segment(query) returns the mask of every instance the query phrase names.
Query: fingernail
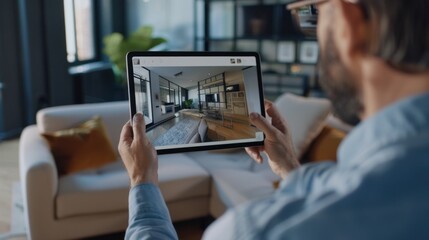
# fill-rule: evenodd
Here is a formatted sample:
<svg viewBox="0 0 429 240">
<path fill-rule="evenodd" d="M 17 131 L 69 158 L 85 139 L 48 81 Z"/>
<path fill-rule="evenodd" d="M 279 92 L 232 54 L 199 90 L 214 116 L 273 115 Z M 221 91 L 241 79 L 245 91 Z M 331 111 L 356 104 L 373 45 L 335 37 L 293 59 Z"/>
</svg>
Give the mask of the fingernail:
<svg viewBox="0 0 429 240">
<path fill-rule="evenodd" d="M 136 113 L 133 118 L 133 121 L 140 121 L 142 117 L 141 113 Z"/>
<path fill-rule="evenodd" d="M 250 114 L 250 119 L 252 119 L 253 120 L 258 118 L 259 116 L 260 115 L 254 112 L 253 112 L 251 113 Z"/>
</svg>

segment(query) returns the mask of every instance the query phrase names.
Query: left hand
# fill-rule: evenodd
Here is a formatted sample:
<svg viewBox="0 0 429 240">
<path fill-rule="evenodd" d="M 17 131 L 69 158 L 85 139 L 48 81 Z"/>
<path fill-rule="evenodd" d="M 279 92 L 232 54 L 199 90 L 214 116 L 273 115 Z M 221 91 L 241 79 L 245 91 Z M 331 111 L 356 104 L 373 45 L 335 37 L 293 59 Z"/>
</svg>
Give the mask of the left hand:
<svg viewBox="0 0 429 240">
<path fill-rule="evenodd" d="M 142 183 L 150 183 L 158 185 L 158 160 L 156 151 L 148 139 L 145 133 L 146 129 L 143 115 L 141 113 L 137 113 L 133 118 L 133 125 L 132 127 L 129 120 L 123 127 L 118 147 L 119 152 L 126 168 L 131 181 L 131 187 Z"/>
</svg>

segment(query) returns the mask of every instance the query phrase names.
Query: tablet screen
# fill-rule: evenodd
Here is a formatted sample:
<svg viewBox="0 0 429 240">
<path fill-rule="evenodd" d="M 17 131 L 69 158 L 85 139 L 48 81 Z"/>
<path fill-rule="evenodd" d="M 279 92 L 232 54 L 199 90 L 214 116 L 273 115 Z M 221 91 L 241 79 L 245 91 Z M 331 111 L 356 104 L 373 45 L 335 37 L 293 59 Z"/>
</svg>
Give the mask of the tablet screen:
<svg viewBox="0 0 429 240">
<path fill-rule="evenodd" d="M 138 112 L 143 113 L 147 130 L 147 136 L 155 148 L 161 153 L 246 146 L 261 145 L 264 139 L 263 133 L 249 123 L 249 113 L 256 112 L 264 115 L 263 108 L 263 99 L 261 86 L 259 60 L 257 54 L 241 54 L 221 56 L 215 54 L 209 55 L 197 55 L 180 53 L 179 55 L 170 52 L 154 53 L 130 53 L 127 57 L 131 114 Z"/>
</svg>

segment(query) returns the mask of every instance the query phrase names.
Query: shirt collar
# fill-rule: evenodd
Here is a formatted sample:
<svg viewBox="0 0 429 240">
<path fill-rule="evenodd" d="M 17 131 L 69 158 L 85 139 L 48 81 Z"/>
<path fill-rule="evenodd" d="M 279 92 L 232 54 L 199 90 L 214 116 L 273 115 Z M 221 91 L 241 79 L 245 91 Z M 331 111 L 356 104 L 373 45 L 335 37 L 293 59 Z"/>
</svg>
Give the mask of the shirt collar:
<svg viewBox="0 0 429 240">
<path fill-rule="evenodd" d="M 413 136 L 418 134 L 424 130 L 429 130 L 429 93 L 410 97 L 399 101 L 387 107 L 361 123 L 351 132 L 341 144 L 338 151 L 338 161 L 339 165 L 356 165 L 365 161 L 365 153 L 371 151 L 375 150 L 388 145 Z"/>
</svg>

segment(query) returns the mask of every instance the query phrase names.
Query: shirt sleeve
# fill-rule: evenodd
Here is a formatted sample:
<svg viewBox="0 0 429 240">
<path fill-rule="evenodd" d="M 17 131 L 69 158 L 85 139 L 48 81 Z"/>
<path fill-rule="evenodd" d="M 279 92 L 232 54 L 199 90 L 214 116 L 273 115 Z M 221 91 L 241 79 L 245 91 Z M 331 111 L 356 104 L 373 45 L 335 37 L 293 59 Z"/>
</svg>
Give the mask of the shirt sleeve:
<svg viewBox="0 0 429 240">
<path fill-rule="evenodd" d="M 247 202 L 227 211 L 223 216 L 210 225 L 204 234 L 203 240 L 226 239 L 236 240 L 245 239 L 290 239 L 277 236 L 273 238 L 267 237 L 271 232 L 275 232 L 273 229 L 277 227 L 283 230 L 288 229 L 295 225 L 294 219 L 302 214 L 307 215 L 308 211 L 305 202 L 310 191 L 321 187 L 313 185 L 314 179 L 318 179 L 321 183 L 326 182 L 327 176 L 331 174 L 335 164 L 330 162 L 305 165 L 294 171 L 282 182 L 279 190 L 274 194 L 265 198 Z M 315 234 L 312 239 L 319 239 Z M 316 209 L 309 209 L 311 211 Z"/>
<path fill-rule="evenodd" d="M 178 239 L 177 234 L 174 228 L 166 205 L 159 188 L 152 184 L 142 184 L 134 186 L 130 191 L 129 196 L 129 223 L 126 232 L 125 239 Z"/>
</svg>

